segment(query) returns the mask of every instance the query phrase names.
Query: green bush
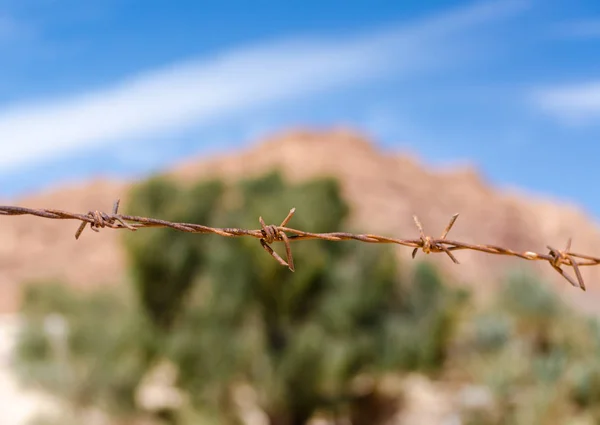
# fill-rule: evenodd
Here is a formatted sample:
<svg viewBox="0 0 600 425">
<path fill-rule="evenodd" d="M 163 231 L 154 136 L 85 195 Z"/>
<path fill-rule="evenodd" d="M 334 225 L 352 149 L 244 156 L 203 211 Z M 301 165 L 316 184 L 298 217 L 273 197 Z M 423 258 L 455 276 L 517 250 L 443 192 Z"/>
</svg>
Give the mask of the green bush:
<svg viewBox="0 0 600 425">
<path fill-rule="evenodd" d="M 513 275 L 500 290 L 492 303 L 469 317 L 470 341 L 463 345 L 461 364 L 471 375 L 475 381 L 486 384 L 494 391 L 499 408 L 494 421 L 481 423 L 508 424 L 547 424 L 566 423 L 577 418 L 585 423 L 596 423 L 600 418 L 600 410 L 596 407 L 600 397 L 600 356 L 597 321 L 587 319 L 571 310 L 546 284 L 528 275 Z"/>
<path fill-rule="evenodd" d="M 136 414 L 135 392 L 138 384 L 149 365 L 149 359 L 145 353 L 152 340 L 150 328 L 122 291 L 106 290 L 82 293 L 57 283 L 28 284 L 24 293 L 23 310 L 24 325 L 18 337 L 15 354 L 15 368 L 24 383 L 44 388 L 67 402 L 73 408 L 80 409 L 94 406 L 118 416 Z"/>
<path fill-rule="evenodd" d="M 146 309 L 151 320 L 160 328 L 167 330 L 180 307 L 181 302 L 194 282 L 194 278 L 202 267 L 210 244 L 209 236 L 198 237 L 198 235 L 180 232 L 166 228 L 160 228 L 127 234 L 124 238 L 133 279 L 142 305 Z M 128 214 L 167 218 L 173 221 L 188 223 L 205 223 L 210 222 L 215 205 L 222 195 L 222 186 L 217 182 L 204 182 L 187 190 L 183 190 L 173 182 L 163 178 L 153 178 L 144 184 L 136 186 L 130 195 Z"/>
<path fill-rule="evenodd" d="M 301 424 L 319 409 L 349 409 L 355 399 L 350 382 L 357 376 L 366 373 L 376 377 L 391 369 L 432 371 L 442 366 L 454 319 L 455 297 L 428 266 L 420 267 L 412 284 L 400 285 L 396 262 L 391 248 L 352 242 L 338 243 L 316 240 L 292 244 L 297 270 L 292 273 L 269 256 L 254 238 L 182 238 L 180 249 L 186 252 L 196 245 L 194 271 L 184 274 L 176 287 L 187 295 L 177 294 L 172 298 L 183 301 L 173 322 L 168 344 L 168 356 L 181 368 L 180 384 L 200 407 L 210 406 L 222 411 L 229 407 L 232 385 L 245 381 L 256 389 L 260 406 L 275 424 Z M 204 203 L 203 217 L 177 216 L 166 205 L 155 210 L 141 210 L 140 214 L 153 213 L 170 220 L 183 219 L 215 226 L 257 228 L 259 215 L 268 223 L 279 223 L 293 205 L 299 209 L 288 226 L 319 232 L 342 230 L 349 211 L 335 180 L 323 179 L 295 185 L 287 184 L 277 172 L 259 178 L 242 181 L 213 197 L 190 196 L 184 187 L 176 195 L 187 211 L 199 210 L 192 203 Z M 138 240 L 135 250 L 137 268 L 150 264 L 148 271 L 138 271 L 138 287 L 142 294 L 149 291 L 145 286 L 160 288 L 171 285 L 169 274 L 174 261 L 156 261 L 156 250 L 162 251 L 175 236 L 165 234 L 149 243 Z M 151 183 L 136 192 L 154 199 Z M 282 244 L 273 247 L 283 256 Z M 148 205 L 152 202 L 142 200 L 138 205 Z"/>
</svg>

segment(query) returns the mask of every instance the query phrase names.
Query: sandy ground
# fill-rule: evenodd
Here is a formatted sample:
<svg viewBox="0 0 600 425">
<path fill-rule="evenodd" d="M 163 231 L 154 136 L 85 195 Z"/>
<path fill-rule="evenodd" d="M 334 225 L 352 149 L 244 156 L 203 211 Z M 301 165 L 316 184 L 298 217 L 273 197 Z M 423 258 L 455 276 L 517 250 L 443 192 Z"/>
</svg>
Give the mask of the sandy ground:
<svg viewBox="0 0 600 425">
<path fill-rule="evenodd" d="M 19 325 L 19 319 L 17 315 L 0 315 L 0 421 L 0 425 L 26 425 L 29 421 L 37 412 L 55 408 L 56 407 L 48 397 L 35 392 L 26 390 L 20 386 L 17 380 L 11 372 L 11 355 Z"/>
</svg>

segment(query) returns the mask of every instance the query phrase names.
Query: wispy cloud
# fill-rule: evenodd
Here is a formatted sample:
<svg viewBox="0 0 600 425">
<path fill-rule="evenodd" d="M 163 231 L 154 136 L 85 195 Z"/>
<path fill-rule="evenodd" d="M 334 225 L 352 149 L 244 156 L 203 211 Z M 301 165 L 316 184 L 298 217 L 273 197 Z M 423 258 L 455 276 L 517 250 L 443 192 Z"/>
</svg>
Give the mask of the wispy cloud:
<svg viewBox="0 0 600 425">
<path fill-rule="evenodd" d="M 596 18 L 563 23 L 556 27 L 554 32 L 556 36 L 562 38 L 585 39 L 591 39 L 600 38 L 600 15 Z"/>
<path fill-rule="evenodd" d="M 117 84 L 72 97 L 47 100 L 42 102 L 9 106 L 0 111 L 0 165 L 5 171 L 27 163 L 55 158 L 74 151 L 101 146 L 117 141 L 167 133 L 171 130 L 200 125 L 257 107 L 292 99 L 367 80 L 389 73 L 409 73 L 444 64 L 453 52 L 449 37 L 462 34 L 476 26 L 513 15 L 521 11 L 529 3 L 521 1 L 497 1 L 477 4 L 397 27 L 353 38 L 328 40 L 309 38 L 284 41 L 261 46 L 246 47 L 207 59 L 173 64 L 161 69 L 136 75 Z"/>
<path fill-rule="evenodd" d="M 592 123 L 597 123 L 600 116 L 600 81 L 590 81 L 590 82 L 544 88 L 533 91 L 532 98 L 536 106 L 545 112 L 559 119 L 564 123 L 570 125 L 582 125 Z"/>
<path fill-rule="evenodd" d="M 8 15 L 0 13 L 0 43 L 13 40 L 16 38 L 22 36 L 30 30 L 22 23 L 13 18 Z"/>
</svg>

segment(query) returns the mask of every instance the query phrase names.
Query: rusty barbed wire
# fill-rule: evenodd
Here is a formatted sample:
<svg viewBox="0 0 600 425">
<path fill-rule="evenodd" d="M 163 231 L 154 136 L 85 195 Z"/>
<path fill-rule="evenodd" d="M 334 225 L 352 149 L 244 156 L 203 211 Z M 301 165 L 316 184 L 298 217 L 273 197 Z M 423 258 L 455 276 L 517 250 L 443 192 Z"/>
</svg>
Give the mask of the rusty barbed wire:
<svg viewBox="0 0 600 425">
<path fill-rule="evenodd" d="M 74 213 L 52 209 L 36 209 L 14 206 L 0 206 L 0 215 L 11 216 L 29 215 L 49 219 L 82 221 L 75 234 L 77 240 L 87 226 L 96 232 L 103 228 L 136 230 L 140 228 L 169 228 L 187 233 L 214 234 L 226 237 L 236 237 L 249 236 L 259 239 L 261 246 L 279 263 L 293 272 L 295 269 L 290 242 L 314 239 L 334 241 L 354 240 L 367 243 L 384 243 L 395 244 L 413 248 L 412 255 L 413 260 L 420 249 L 426 254 L 435 253 L 445 253 L 454 263 L 460 264 L 452 252 L 463 250 L 471 250 L 488 254 L 510 256 L 532 261 L 545 261 L 573 286 L 585 291 L 586 287 L 579 267 L 600 265 L 600 258 L 588 255 L 571 252 L 571 239 L 568 240 L 564 251 L 547 245 L 548 255 L 531 251 L 519 252 L 507 248 L 486 244 L 474 244 L 446 239 L 448 234 L 452 228 L 459 214 L 454 214 L 439 238 L 433 238 L 425 234 L 423 227 L 417 216 L 412 216 L 420 235 L 418 239 L 401 239 L 371 234 L 356 234 L 344 232 L 314 233 L 286 227 L 295 212 L 295 207 L 291 209 L 280 225 L 268 225 L 259 216 L 260 229 L 253 230 L 236 228 L 215 228 L 199 224 L 172 222 L 160 219 L 119 214 L 120 200 L 116 200 L 111 213 L 90 210 L 87 214 Z M 285 260 L 275 252 L 271 246 L 275 242 L 283 242 L 287 256 Z M 575 278 L 566 273 L 562 266 L 573 267 Z"/>
</svg>

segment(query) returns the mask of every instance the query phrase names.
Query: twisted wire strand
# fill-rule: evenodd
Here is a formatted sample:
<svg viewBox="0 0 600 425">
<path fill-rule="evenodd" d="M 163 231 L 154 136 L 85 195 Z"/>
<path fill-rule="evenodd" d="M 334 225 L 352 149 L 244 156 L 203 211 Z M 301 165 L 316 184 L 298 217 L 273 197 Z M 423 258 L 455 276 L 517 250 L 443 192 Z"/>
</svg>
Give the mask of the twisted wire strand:
<svg viewBox="0 0 600 425">
<path fill-rule="evenodd" d="M 95 233 L 103 228 L 137 230 L 141 228 L 169 228 L 186 233 L 215 234 L 225 237 L 239 237 L 248 236 L 259 239 L 261 245 L 277 262 L 294 272 L 295 268 L 292 253 L 291 242 L 315 239 L 330 241 L 342 241 L 353 240 L 368 243 L 389 243 L 413 248 L 412 257 L 420 250 L 426 254 L 435 253 L 445 253 L 454 263 L 460 264 L 453 253 L 462 250 L 470 250 L 488 254 L 510 256 L 531 261 L 545 261 L 573 286 L 585 291 L 586 287 L 580 271 L 580 266 L 593 266 L 600 265 L 600 258 L 585 254 L 571 252 L 571 238 L 567 242 L 566 247 L 562 250 L 549 246 L 547 255 L 530 251 L 520 252 L 491 244 L 475 244 L 446 239 L 459 214 L 454 214 L 439 238 L 427 236 L 417 216 L 412 216 L 420 235 L 418 239 L 401 239 L 371 234 L 356 234 L 345 232 L 315 233 L 286 227 L 296 211 L 293 207 L 280 225 L 268 225 L 259 216 L 260 229 L 218 228 L 191 223 L 179 223 L 153 218 L 118 214 L 120 201 L 116 200 L 111 213 L 92 211 L 84 214 L 52 209 L 37 209 L 14 206 L 0 206 L 0 216 L 16 216 L 27 215 L 56 220 L 77 220 L 81 222 L 75 234 L 77 240 L 88 225 Z M 285 260 L 275 252 L 270 245 L 278 241 L 285 245 L 286 257 Z M 575 278 L 565 272 L 562 266 L 573 267 Z"/>
</svg>

